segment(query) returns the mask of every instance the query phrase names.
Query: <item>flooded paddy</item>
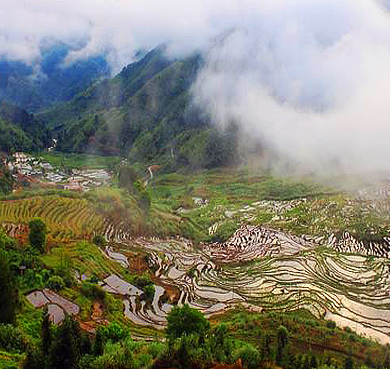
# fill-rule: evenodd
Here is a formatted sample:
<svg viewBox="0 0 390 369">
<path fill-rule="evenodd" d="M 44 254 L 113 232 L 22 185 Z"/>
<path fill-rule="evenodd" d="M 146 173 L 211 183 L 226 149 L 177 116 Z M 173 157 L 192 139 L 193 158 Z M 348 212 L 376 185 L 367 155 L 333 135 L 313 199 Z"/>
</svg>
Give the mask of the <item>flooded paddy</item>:
<svg viewBox="0 0 390 369">
<path fill-rule="evenodd" d="M 27 300 L 36 308 L 40 308 L 47 305 L 49 317 L 52 322 L 56 324 L 60 323 L 65 317 L 65 313 L 71 315 L 75 315 L 79 314 L 80 310 L 78 305 L 66 299 L 54 292 L 46 288 L 41 291 L 36 291 L 32 292 L 26 296 Z"/>
<path fill-rule="evenodd" d="M 338 318 L 334 320 L 341 325 L 348 322 L 352 329 L 357 323 L 366 328 L 360 331 L 372 333 L 372 337 L 386 338 L 390 342 L 390 297 L 390 287 L 389 264 L 387 258 L 338 252 L 332 246 L 328 248 L 324 247 L 324 238 L 306 236 L 302 238 L 278 231 L 259 227 L 243 226 L 226 243 L 204 245 L 203 249 L 196 249 L 186 240 L 180 239 L 164 240 L 140 238 L 129 243 L 129 247 L 134 247 L 145 250 L 148 254 L 148 262 L 150 269 L 155 270 L 156 292 L 152 303 L 147 304 L 139 300 L 142 291 L 135 292 L 125 281 L 120 282 L 117 277 L 109 276 L 103 287 L 109 292 L 125 295 L 124 306 L 125 315 L 136 324 L 145 325 L 161 328 L 166 324 L 166 315 L 173 307 L 172 302 L 167 302 L 164 298 L 167 288 L 176 288 L 180 292 L 175 302 L 179 305 L 186 303 L 198 309 L 208 316 L 228 309 L 240 304 L 253 311 L 271 310 L 278 311 L 289 311 L 305 307 L 318 317 L 343 317 L 342 321 Z M 121 247 L 126 248 L 128 242 L 122 242 Z"/>
</svg>

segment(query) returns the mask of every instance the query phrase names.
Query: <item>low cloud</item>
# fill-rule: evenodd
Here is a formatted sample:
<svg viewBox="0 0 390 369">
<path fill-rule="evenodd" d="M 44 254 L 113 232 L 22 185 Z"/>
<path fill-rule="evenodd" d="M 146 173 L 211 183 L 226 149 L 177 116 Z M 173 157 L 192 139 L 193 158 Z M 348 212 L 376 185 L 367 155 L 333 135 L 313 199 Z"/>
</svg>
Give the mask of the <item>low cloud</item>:
<svg viewBox="0 0 390 369">
<path fill-rule="evenodd" d="M 388 139 L 390 135 L 390 106 L 389 102 L 390 84 L 390 19 L 383 7 L 372 1 L 350 1 L 346 0 L 302 1 L 275 1 L 268 7 L 256 8 L 248 19 L 222 39 L 211 51 L 193 89 L 194 98 L 198 105 L 206 107 L 214 122 L 223 125 L 233 120 L 241 126 L 247 137 L 258 137 L 267 146 L 306 170 L 320 172 L 338 171 L 351 172 L 390 170 L 390 147 Z"/>
<path fill-rule="evenodd" d="M 162 43 L 169 43 L 168 55 L 179 56 L 201 51 L 205 57 L 205 64 L 192 90 L 195 102 L 208 112 L 215 123 L 222 126 L 234 119 L 249 136 L 258 138 L 278 153 L 308 168 L 320 171 L 331 166 L 351 170 L 390 170 L 390 102 L 390 32 L 389 1 L 361 0 L 189 0 L 185 2 L 177 0 L 55 0 L 2 0 L 0 12 L 0 57 L 10 60 L 20 60 L 31 65 L 40 63 L 42 48 L 60 42 L 70 45 L 72 50 L 64 61 L 65 65 L 90 56 L 104 54 L 115 73 L 132 61 L 139 50 L 148 50 Z"/>
</svg>

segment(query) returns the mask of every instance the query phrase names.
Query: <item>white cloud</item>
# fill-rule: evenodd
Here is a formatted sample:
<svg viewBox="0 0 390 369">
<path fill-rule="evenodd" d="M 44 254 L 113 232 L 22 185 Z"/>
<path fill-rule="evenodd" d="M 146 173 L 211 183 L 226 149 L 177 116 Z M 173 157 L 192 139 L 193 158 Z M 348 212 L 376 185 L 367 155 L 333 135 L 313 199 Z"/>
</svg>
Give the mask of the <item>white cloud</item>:
<svg viewBox="0 0 390 369">
<path fill-rule="evenodd" d="M 67 62 L 104 52 L 116 72 L 130 62 L 139 49 L 150 49 L 161 43 L 170 42 L 169 52 L 174 55 L 186 54 L 195 50 L 208 50 L 206 66 L 201 72 L 193 90 L 195 100 L 210 112 L 215 122 L 222 125 L 234 118 L 251 136 L 260 137 L 280 152 L 310 167 L 322 168 L 332 161 L 346 167 L 361 168 L 390 169 L 390 146 L 387 141 L 390 136 L 390 17 L 384 5 L 390 6 L 387 0 L 254 0 L 31 0 L 0 0 L 0 56 L 33 64 L 40 59 L 41 46 L 51 42 L 62 42 L 75 46 L 75 50 L 68 55 Z"/>
<path fill-rule="evenodd" d="M 326 171 L 330 166 L 349 171 L 390 170 L 390 147 L 388 140 L 390 133 L 390 17 L 377 3 L 369 0 L 353 1 L 344 0 L 292 1 L 279 0 L 270 3 L 269 7 L 254 8 L 247 21 L 221 41 L 211 52 L 193 90 L 195 100 L 200 105 L 207 108 L 214 121 L 222 125 L 233 120 L 238 121 L 249 137 L 258 137 L 280 153 L 311 170 Z"/>
</svg>

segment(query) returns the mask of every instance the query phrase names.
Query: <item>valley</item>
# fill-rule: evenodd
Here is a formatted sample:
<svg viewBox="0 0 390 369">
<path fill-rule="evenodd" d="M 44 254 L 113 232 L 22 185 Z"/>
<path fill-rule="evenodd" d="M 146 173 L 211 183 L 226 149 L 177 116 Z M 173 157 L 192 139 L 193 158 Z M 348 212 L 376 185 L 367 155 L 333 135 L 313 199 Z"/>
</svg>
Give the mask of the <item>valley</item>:
<svg viewBox="0 0 390 369">
<path fill-rule="evenodd" d="M 36 217 L 42 218 L 48 227 L 45 253 L 39 257 L 43 266 L 28 267 L 24 272 L 22 292 L 23 314 L 36 314 L 30 304 L 39 312 L 46 306 L 53 322 L 59 324 L 70 310 L 86 331 L 96 335 L 97 327 L 115 322 L 131 327 L 132 336 L 149 340 L 161 336 L 167 324 L 167 316 L 174 306 L 188 305 L 200 311 L 210 320 L 219 319 L 236 311 L 245 311 L 249 314 L 292 314 L 304 311 L 320 321 L 334 321 L 340 328 L 347 327 L 362 336 L 387 345 L 390 341 L 390 276 L 389 247 L 388 186 L 384 180 L 376 186 L 363 186 L 347 191 L 322 185 L 312 180 L 275 177 L 258 170 L 246 168 L 202 170 L 196 173 L 168 174 L 156 172 L 152 178 L 146 165 L 139 175 L 149 180 L 146 187 L 151 199 L 150 209 L 140 207 L 138 190 L 129 191 L 119 187 L 114 174 L 107 184 L 82 192 L 57 189 L 30 189 L 3 197 L 0 208 L 0 222 L 4 231 L 17 242 L 20 253 L 28 242 L 28 221 Z M 55 292 L 42 281 L 42 267 L 68 281 Z M 331 339 L 323 339 L 320 346 L 335 354 Z M 309 344 L 315 349 L 318 340 Z"/>
</svg>

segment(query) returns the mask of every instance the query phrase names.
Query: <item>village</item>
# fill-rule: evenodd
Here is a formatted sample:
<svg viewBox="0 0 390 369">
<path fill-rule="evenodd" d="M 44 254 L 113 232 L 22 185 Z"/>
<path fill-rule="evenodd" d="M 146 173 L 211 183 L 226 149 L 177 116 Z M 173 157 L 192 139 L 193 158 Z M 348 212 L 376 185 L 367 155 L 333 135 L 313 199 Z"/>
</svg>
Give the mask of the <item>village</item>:
<svg viewBox="0 0 390 369">
<path fill-rule="evenodd" d="M 60 189 L 81 192 L 85 192 L 103 185 L 107 184 L 112 177 L 113 174 L 104 169 L 93 169 L 85 168 L 81 169 L 63 168 L 59 168 L 45 161 L 41 158 L 21 152 L 17 152 L 10 156 L 1 156 L 2 164 L 10 171 L 15 182 L 13 192 L 16 192 L 23 188 L 40 189 Z"/>
</svg>

